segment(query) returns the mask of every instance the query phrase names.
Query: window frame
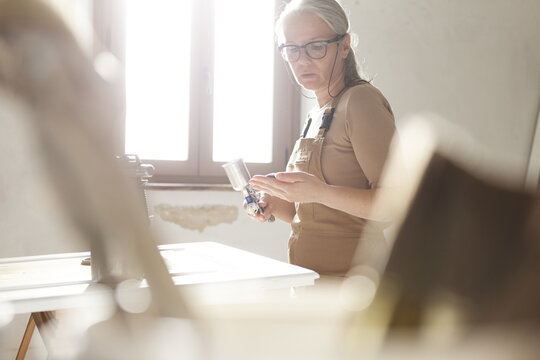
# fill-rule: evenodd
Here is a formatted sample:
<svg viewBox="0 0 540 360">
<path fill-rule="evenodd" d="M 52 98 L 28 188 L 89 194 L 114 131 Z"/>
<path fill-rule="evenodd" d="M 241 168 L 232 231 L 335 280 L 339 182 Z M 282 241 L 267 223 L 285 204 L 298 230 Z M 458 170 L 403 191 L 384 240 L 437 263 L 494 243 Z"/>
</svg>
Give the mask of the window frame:
<svg viewBox="0 0 540 360">
<path fill-rule="evenodd" d="M 229 182 L 221 166 L 224 163 L 212 161 L 213 125 L 213 100 L 214 2 L 219 0 L 196 0 L 192 9 L 194 19 L 205 19 L 205 21 L 194 21 L 192 27 L 191 50 L 190 105 L 188 161 L 154 160 L 142 160 L 155 166 L 156 172 L 151 181 L 158 183 L 215 184 L 228 184 Z M 291 151 L 299 133 L 300 95 L 276 46 L 274 46 L 274 69 L 273 136 L 272 163 L 246 163 L 252 174 L 261 174 L 278 171 L 284 171 Z M 105 50 L 114 54 L 125 65 L 124 34 L 125 21 L 124 14 L 125 0 L 95 0 L 93 13 L 96 38 L 94 46 L 95 54 Z M 125 145 L 125 87 L 121 97 L 123 101 L 123 112 L 118 124 L 112 125 L 111 130 L 117 141 L 115 149 L 119 154 L 123 154 Z M 281 9 L 280 0 L 274 0 L 276 17 Z M 121 75 L 121 81 L 125 85 L 125 74 Z M 234 104 L 231 104 L 231 112 L 234 112 Z"/>
</svg>

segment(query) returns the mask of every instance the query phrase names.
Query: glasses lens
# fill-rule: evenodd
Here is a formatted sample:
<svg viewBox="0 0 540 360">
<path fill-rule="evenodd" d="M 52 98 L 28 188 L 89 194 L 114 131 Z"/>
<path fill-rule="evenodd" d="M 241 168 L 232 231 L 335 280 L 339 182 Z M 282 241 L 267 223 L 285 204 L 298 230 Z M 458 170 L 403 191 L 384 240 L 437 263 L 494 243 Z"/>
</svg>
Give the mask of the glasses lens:
<svg viewBox="0 0 540 360">
<path fill-rule="evenodd" d="M 281 49 L 281 53 L 283 57 L 286 61 L 293 62 L 298 60 L 300 54 L 300 50 L 298 47 L 294 46 L 286 46 Z"/>
<path fill-rule="evenodd" d="M 318 59 L 323 58 L 326 54 L 327 47 L 325 42 L 314 42 L 309 44 L 306 47 L 306 51 L 309 57 L 313 58 L 314 59 Z"/>
</svg>

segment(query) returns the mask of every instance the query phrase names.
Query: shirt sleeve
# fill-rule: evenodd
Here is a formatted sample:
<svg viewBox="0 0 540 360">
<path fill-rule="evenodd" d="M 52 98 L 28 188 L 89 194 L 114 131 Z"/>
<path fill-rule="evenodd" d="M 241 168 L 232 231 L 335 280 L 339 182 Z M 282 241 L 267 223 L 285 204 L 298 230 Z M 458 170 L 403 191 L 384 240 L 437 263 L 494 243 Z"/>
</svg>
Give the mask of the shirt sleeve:
<svg viewBox="0 0 540 360">
<path fill-rule="evenodd" d="M 367 179 L 371 188 L 377 188 L 389 150 L 392 139 L 395 133 L 395 123 L 393 114 L 390 105 L 380 91 L 371 85 L 363 85 L 352 89 L 347 105 L 345 122 L 346 132 L 351 142 L 355 156 Z"/>
</svg>

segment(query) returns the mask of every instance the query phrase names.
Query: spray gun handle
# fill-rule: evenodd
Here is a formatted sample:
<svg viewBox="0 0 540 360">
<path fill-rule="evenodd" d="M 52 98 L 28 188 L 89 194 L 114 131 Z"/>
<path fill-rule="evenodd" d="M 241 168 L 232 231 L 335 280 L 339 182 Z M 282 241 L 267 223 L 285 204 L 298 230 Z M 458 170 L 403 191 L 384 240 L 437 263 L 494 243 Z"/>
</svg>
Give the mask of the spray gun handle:
<svg viewBox="0 0 540 360">
<path fill-rule="evenodd" d="M 259 205 L 260 197 L 259 193 L 252 189 L 251 184 L 247 184 L 242 190 L 242 193 L 246 201 L 248 213 L 252 215 L 260 214 L 264 214 L 264 208 Z M 267 222 L 273 222 L 276 220 L 273 214 L 267 220 Z"/>
</svg>

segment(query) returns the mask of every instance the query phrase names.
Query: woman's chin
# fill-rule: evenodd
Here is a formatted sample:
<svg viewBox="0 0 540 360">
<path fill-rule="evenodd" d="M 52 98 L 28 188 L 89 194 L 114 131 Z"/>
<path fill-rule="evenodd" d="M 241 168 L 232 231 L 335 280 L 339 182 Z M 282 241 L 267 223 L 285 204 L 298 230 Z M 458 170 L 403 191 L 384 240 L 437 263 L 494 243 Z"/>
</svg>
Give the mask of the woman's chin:
<svg viewBox="0 0 540 360">
<path fill-rule="evenodd" d="M 302 86 L 303 89 L 310 91 L 315 91 L 321 87 L 317 85 L 312 82 L 307 81 L 302 81 L 298 83 Z"/>
</svg>

